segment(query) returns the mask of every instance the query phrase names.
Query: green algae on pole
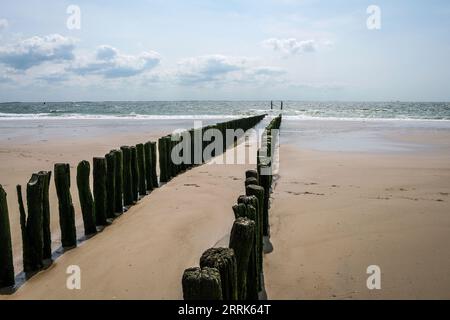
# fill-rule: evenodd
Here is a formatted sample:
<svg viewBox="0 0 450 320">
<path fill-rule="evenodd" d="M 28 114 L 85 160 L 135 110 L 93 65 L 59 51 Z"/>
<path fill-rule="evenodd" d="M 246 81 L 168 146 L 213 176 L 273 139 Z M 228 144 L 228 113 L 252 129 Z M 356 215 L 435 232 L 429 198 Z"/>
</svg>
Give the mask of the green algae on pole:
<svg viewBox="0 0 450 320">
<path fill-rule="evenodd" d="M 183 274 L 182 278 L 183 300 L 223 300 L 222 294 L 221 279 L 219 271 L 215 268 L 211 268 L 205 267 L 206 268 L 193 267 L 185 270 Z"/>
<path fill-rule="evenodd" d="M 124 204 L 125 206 L 129 206 L 133 204 L 133 190 L 132 185 L 131 162 L 131 148 L 128 146 L 123 146 L 121 147 L 123 158 L 123 198 Z"/>
<path fill-rule="evenodd" d="M 224 300 L 237 300 L 238 297 L 237 292 L 237 273 L 236 258 L 233 249 L 227 248 L 210 248 L 203 253 L 200 259 L 200 267 L 202 268 L 206 267 L 215 268 L 219 271 L 221 280 L 222 290 L 222 296 Z"/>
<path fill-rule="evenodd" d="M 139 185 L 139 170 L 137 160 L 137 150 L 135 146 L 130 146 L 131 152 L 131 173 L 132 189 L 133 203 L 135 203 L 138 201 Z"/>
<path fill-rule="evenodd" d="M 106 163 L 106 171 L 107 169 L 106 176 L 106 219 L 113 219 L 116 217 L 115 212 L 115 192 L 116 186 L 115 188 L 116 180 L 115 182 L 116 172 L 116 158 L 113 150 L 105 155 Z"/>
<path fill-rule="evenodd" d="M 114 150 L 113 152 L 116 159 L 115 160 L 115 211 L 116 215 L 119 215 L 123 213 L 123 159 L 122 150 Z"/>
<path fill-rule="evenodd" d="M 247 299 L 247 276 L 249 268 L 249 264 L 254 241 L 254 232 L 255 222 L 245 217 L 242 217 L 235 220 L 230 235 L 229 247 L 233 249 L 236 257 L 237 269 L 238 300 L 243 300 Z"/>
<path fill-rule="evenodd" d="M 49 189 L 51 178 L 51 171 L 40 171 L 38 174 L 42 180 L 43 186 L 43 198 L 42 202 L 43 218 L 43 259 L 49 261 L 52 257 L 51 239 L 50 222 L 50 210 L 49 193 Z"/>
<path fill-rule="evenodd" d="M 88 161 L 84 160 L 78 164 L 77 169 L 77 185 L 84 226 L 84 232 L 86 236 L 89 236 L 97 233 L 95 215 L 94 206 L 94 202 L 90 186 L 90 164 Z"/>
<path fill-rule="evenodd" d="M 144 148 L 144 144 L 140 143 L 136 145 L 137 156 L 138 172 L 138 186 L 139 194 L 141 197 L 145 196 L 147 192 L 146 179 L 145 157 Z"/>
<path fill-rule="evenodd" d="M 61 231 L 61 240 L 63 248 L 72 248 L 77 246 L 76 238 L 75 214 L 70 191 L 70 187 L 71 183 L 70 178 L 70 168 L 69 164 L 61 163 L 57 163 L 54 167 L 54 180 L 58 199 L 59 215 L 59 219 Z"/>
<path fill-rule="evenodd" d="M 11 237 L 9 217 L 8 207 L 7 200 L 7 195 L 1 184 L 0 186 L 0 288 L 12 287 L 15 283 L 15 277 L 13 259 Z"/>
<path fill-rule="evenodd" d="M 102 157 L 93 157 L 93 187 L 96 224 L 98 226 L 106 226 L 107 224 L 106 207 L 107 203 L 106 194 L 107 196 L 106 185 L 106 176 L 107 172 L 106 163 L 106 159 Z"/>
<path fill-rule="evenodd" d="M 150 192 L 153 190 L 152 171 L 152 162 L 153 160 L 152 155 L 152 151 L 151 142 L 146 142 L 144 145 L 144 157 L 145 175 L 146 191 Z"/>
</svg>

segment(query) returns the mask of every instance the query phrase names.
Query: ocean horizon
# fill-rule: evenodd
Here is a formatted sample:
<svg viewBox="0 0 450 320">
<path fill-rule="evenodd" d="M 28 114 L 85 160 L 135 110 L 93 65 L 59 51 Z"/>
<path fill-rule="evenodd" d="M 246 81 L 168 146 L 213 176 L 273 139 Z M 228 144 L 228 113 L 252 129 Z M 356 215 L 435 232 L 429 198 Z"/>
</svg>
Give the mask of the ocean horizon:
<svg viewBox="0 0 450 320">
<path fill-rule="evenodd" d="M 0 103 L 0 120 L 69 119 L 147 119 L 155 120 L 162 119 L 203 119 L 232 118 L 266 113 L 270 115 L 277 115 L 281 112 L 280 101 L 273 101 L 273 110 L 270 106 L 270 101 L 230 100 L 194 100 L 190 101 L 91 101 L 69 102 L 8 102 Z M 301 101 L 285 100 L 283 104 L 282 114 L 286 120 L 360 120 L 364 121 L 375 120 L 405 120 L 450 121 L 450 102 L 361 102 L 325 101 Z"/>
</svg>

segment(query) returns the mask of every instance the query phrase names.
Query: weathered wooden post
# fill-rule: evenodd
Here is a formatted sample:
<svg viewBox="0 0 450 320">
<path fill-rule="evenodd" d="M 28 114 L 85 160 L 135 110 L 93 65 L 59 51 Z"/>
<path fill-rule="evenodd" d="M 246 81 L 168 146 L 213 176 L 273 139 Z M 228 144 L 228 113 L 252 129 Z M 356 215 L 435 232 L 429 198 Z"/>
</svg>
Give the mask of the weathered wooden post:
<svg viewBox="0 0 450 320">
<path fill-rule="evenodd" d="M 147 192 L 146 179 L 145 161 L 144 146 L 142 143 L 140 143 L 136 145 L 137 156 L 138 172 L 138 180 L 139 194 L 141 197 L 145 196 Z"/>
<path fill-rule="evenodd" d="M 32 264 L 31 257 L 30 239 L 29 238 L 27 228 L 27 216 L 24 205 L 22 194 L 22 190 L 21 185 L 17 185 L 16 187 L 19 207 L 20 219 L 21 230 L 22 240 L 23 263 L 24 273 L 28 273 L 32 272 L 35 268 Z"/>
<path fill-rule="evenodd" d="M 94 202 L 90 186 L 90 162 L 83 160 L 78 164 L 77 169 L 77 185 L 78 191 L 82 214 L 84 227 L 84 232 L 86 236 L 90 236 L 97 233 L 94 206 Z"/>
<path fill-rule="evenodd" d="M 96 223 L 97 226 L 107 226 L 106 205 L 106 193 L 107 195 L 106 186 L 106 178 L 107 172 L 106 163 L 106 159 L 102 157 L 93 157 L 93 187 Z"/>
<path fill-rule="evenodd" d="M 115 208 L 116 202 L 115 204 L 116 180 L 116 157 L 114 151 L 112 151 L 105 155 L 106 163 L 106 168 L 107 172 L 106 177 L 106 219 L 113 219 L 116 217 L 115 212 Z"/>
<path fill-rule="evenodd" d="M 210 268 L 206 267 L 205 268 L 193 267 L 194 268 L 189 268 L 184 271 L 182 279 L 183 296 L 184 300 L 221 300 L 223 299 L 222 295 L 221 280 L 220 274 L 218 270 L 214 268 Z"/>
<path fill-rule="evenodd" d="M 268 174 L 261 174 L 260 177 L 260 186 L 264 188 L 263 210 L 263 235 L 268 237 L 270 233 L 269 228 L 270 228 L 269 221 L 269 203 L 270 195 L 271 183 L 272 177 Z"/>
<path fill-rule="evenodd" d="M 258 179 L 257 179 L 253 177 L 248 177 L 250 178 L 246 178 L 245 183 L 246 188 L 249 185 L 258 185 Z"/>
<path fill-rule="evenodd" d="M 67 249 L 75 247 L 77 246 L 76 238 L 75 215 L 72 199 L 70 192 L 70 168 L 69 164 L 57 163 L 54 167 L 54 177 L 59 206 L 59 216 L 61 232 L 61 238 L 62 246 Z"/>
<path fill-rule="evenodd" d="M 123 192 L 124 204 L 125 206 L 129 206 L 133 204 L 133 193 L 132 186 L 131 163 L 131 148 L 127 146 L 122 146 L 121 148 L 123 156 Z"/>
<path fill-rule="evenodd" d="M 263 216 L 264 194 L 264 189 L 260 186 L 254 185 L 250 185 L 246 187 L 246 196 L 255 196 L 258 200 L 257 207 L 255 206 L 257 212 L 258 220 L 255 231 L 259 233 L 258 237 L 259 243 L 259 260 L 258 258 L 260 273 L 264 272 L 263 271 L 263 261 L 262 257 L 263 239 Z"/>
<path fill-rule="evenodd" d="M 144 150 L 145 170 L 145 176 L 146 190 L 150 192 L 153 190 L 152 169 L 152 161 L 155 161 L 152 157 L 152 149 L 151 142 L 146 142 L 144 145 Z"/>
<path fill-rule="evenodd" d="M 158 186 L 158 177 L 156 168 L 157 166 L 157 153 L 156 142 L 150 142 L 151 150 L 152 168 L 152 182 L 153 188 L 157 188 Z"/>
<path fill-rule="evenodd" d="M 131 173 L 133 202 L 135 203 L 138 201 L 139 185 L 139 170 L 137 160 L 137 150 L 135 146 L 130 146 L 131 152 Z"/>
<path fill-rule="evenodd" d="M 160 180 L 163 184 L 164 183 L 168 181 L 167 168 L 167 162 L 166 145 L 166 141 L 165 137 L 161 137 L 158 141 L 159 164 L 160 170 Z"/>
<path fill-rule="evenodd" d="M 14 270 L 12 248 L 10 227 L 8 207 L 7 200 L 7 195 L 1 184 L 0 187 L 0 288 L 10 287 L 14 286 L 15 282 L 15 275 Z"/>
<path fill-rule="evenodd" d="M 235 255 L 233 249 L 227 248 L 210 248 L 204 252 L 200 259 L 200 267 L 202 268 L 206 267 L 215 268 L 219 271 L 221 279 L 222 289 L 222 296 L 224 300 L 237 300 L 237 271 L 236 260 Z"/>
<path fill-rule="evenodd" d="M 119 215 L 123 213 L 123 160 L 122 151 L 120 150 L 115 150 L 114 153 L 116 159 L 115 160 L 115 211 L 116 215 Z"/>
<path fill-rule="evenodd" d="M 43 260 L 47 260 L 47 261 L 52 259 L 51 237 L 50 224 L 50 210 L 49 193 L 49 189 L 51 178 L 51 171 L 39 171 L 38 176 L 42 179 L 43 189 L 42 209 L 43 213 Z"/>
<path fill-rule="evenodd" d="M 262 257 L 262 241 L 258 232 L 257 233 L 259 222 L 256 208 L 258 204 L 257 198 L 253 196 L 241 196 L 238 199 L 239 204 L 232 207 L 235 212 L 236 219 L 244 217 L 250 219 L 255 223 L 254 228 L 254 233 L 253 244 L 249 260 L 247 279 L 247 300 L 258 300 L 258 293 L 261 287 L 260 266 L 259 262 Z"/>
<path fill-rule="evenodd" d="M 235 220 L 231 231 L 229 247 L 233 249 L 236 257 L 237 269 L 238 300 L 243 300 L 247 299 L 247 276 L 249 268 L 249 263 L 254 241 L 254 232 L 255 222 L 245 217 L 242 217 Z"/>
<path fill-rule="evenodd" d="M 253 170 L 247 170 L 245 173 L 246 178 L 248 178 L 252 177 L 258 179 L 258 172 L 256 170 L 252 169 Z"/>
</svg>

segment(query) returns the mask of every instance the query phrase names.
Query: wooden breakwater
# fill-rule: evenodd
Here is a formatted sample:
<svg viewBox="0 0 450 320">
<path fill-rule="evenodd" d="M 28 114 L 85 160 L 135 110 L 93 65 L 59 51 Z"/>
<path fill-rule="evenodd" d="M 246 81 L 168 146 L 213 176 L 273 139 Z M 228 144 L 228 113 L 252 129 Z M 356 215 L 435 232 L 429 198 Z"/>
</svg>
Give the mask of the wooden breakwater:
<svg viewBox="0 0 450 320">
<path fill-rule="evenodd" d="M 72 200 L 70 169 L 69 163 L 58 163 L 54 165 L 53 179 L 55 184 L 58 202 L 59 226 L 60 224 L 62 252 L 76 247 L 80 241 L 86 240 L 101 231 L 143 197 L 159 186 L 157 171 L 158 160 L 160 165 L 160 182 L 166 182 L 183 171 L 205 162 L 204 158 L 199 161 L 188 161 L 176 164 L 171 157 L 172 151 L 179 142 L 172 140 L 172 134 L 159 139 L 158 143 L 151 141 L 130 146 L 122 146 L 101 157 L 94 157 L 92 163 L 86 160 L 79 162 L 76 169 L 76 186 L 80 203 L 85 235 L 84 239 L 76 239 L 75 212 Z M 17 191 L 23 247 L 23 269 L 26 279 L 49 266 L 52 262 L 50 222 L 49 189 L 52 172 L 42 171 L 33 174 L 26 186 L 25 198 L 22 193 L 22 186 L 17 184 Z M 7 198 L 6 193 L 0 184 L 0 293 L 12 293 L 17 288 L 13 260 Z M 229 121 L 187 131 L 193 135 L 202 134 L 199 149 L 201 155 L 207 146 L 202 139 L 207 129 L 216 129 L 224 135 L 227 129 L 239 129 L 248 130 L 261 121 L 266 115 L 260 115 Z M 228 146 L 224 145 L 223 150 L 215 150 L 218 153 L 225 151 Z M 93 190 L 90 184 L 91 176 L 93 180 Z"/>
<path fill-rule="evenodd" d="M 278 131 L 281 125 L 281 115 L 271 121 L 262 134 L 262 142 L 257 154 L 257 168 L 245 172 L 245 195 L 238 196 L 237 203 L 232 207 L 235 218 L 231 231 L 228 248 L 210 248 L 203 253 L 199 262 L 200 267 L 192 267 L 185 270 L 182 277 L 183 299 L 189 300 L 258 300 L 264 296 L 263 275 L 264 239 L 270 237 L 269 222 L 269 202 L 273 179 L 273 169 L 276 158 L 275 153 L 278 142 Z"/>
</svg>

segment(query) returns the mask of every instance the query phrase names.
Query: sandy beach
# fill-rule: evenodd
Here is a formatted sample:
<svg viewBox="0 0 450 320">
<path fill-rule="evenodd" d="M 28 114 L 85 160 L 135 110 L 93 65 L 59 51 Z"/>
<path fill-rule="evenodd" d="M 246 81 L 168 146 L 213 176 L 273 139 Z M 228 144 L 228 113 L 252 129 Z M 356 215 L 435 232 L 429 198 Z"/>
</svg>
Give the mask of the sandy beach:
<svg viewBox="0 0 450 320">
<path fill-rule="evenodd" d="M 341 128 L 330 123 L 318 127 L 323 137 L 306 139 L 305 127 L 315 124 L 304 124 L 298 132 L 281 133 L 285 142 L 298 140 L 297 144 L 282 144 L 280 154 L 280 172 L 272 197 L 271 218 L 271 241 L 275 250 L 265 257 L 265 278 L 268 295 L 271 299 L 450 299 L 450 254 L 447 247 L 450 242 L 450 132 L 444 128 L 430 129 L 430 124 L 418 125 L 383 124 L 384 129 L 380 131 L 379 124 L 348 123 Z M 381 270 L 381 290 L 368 290 L 366 283 L 368 265 L 378 265 Z M 379 132 L 373 135 L 375 126 Z M 350 136 L 353 144 L 347 143 Z M 348 140 L 339 144 L 340 139 Z"/>
<path fill-rule="evenodd" d="M 450 241 L 449 195 L 450 191 L 450 131 L 446 125 L 339 122 L 284 121 L 281 132 L 280 169 L 274 188 L 270 212 L 272 253 L 265 255 L 265 285 L 269 299 L 307 299 L 450 298 L 450 255 L 447 248 Z M 203 165 L 178 176 L 142 200 L 103 232 L 63 255 L 47 270 L 41 272 L 28 281 L 14 294 L 0 299 L 182 299 L 181 276 L 185 268 L 197 265 L 201 253 L 209 247 L 226 244 L 234 217 L 231 208 L 239 195 L 244 193 L 244 172 L 254 165 Z M 144 138 L 152 139 L 180 123 L 156 127 L 143 124 L 139 126 L 124 124 L 123 129 L 114 134 L 110 124 L 101 126 L 97 123 L 79 137 L 72 137 L 66 133 L 59 137 L 46 128 L 41 130 L 46 139 L 32 133 L 28 139 L 10 136 L 1 146 L 2 182 L 8 192 L 16 268 L 20 271 L 20 238 L 15 190 L 15 183 L 25 183 L 33 171 L 52 168 L 52 161 L 69 161 L 73 167 L 79 160 L 102 154 L 122 144 L 135 144 Z M 382 289 L 370 291 L 366 286 L 366 267 L 377 264 L 382 270 Z M 66 285 L 66 268 L 71 265 L 79 265 L 82 273 L 82 290 L 67 290 Z M 52 198 L 52 227 L 55 248 L 59 246 L 56 199 Z M 71 187 L 78 218 L 76 226 L 82 226 L 76 188 Z"/>
</svg>

